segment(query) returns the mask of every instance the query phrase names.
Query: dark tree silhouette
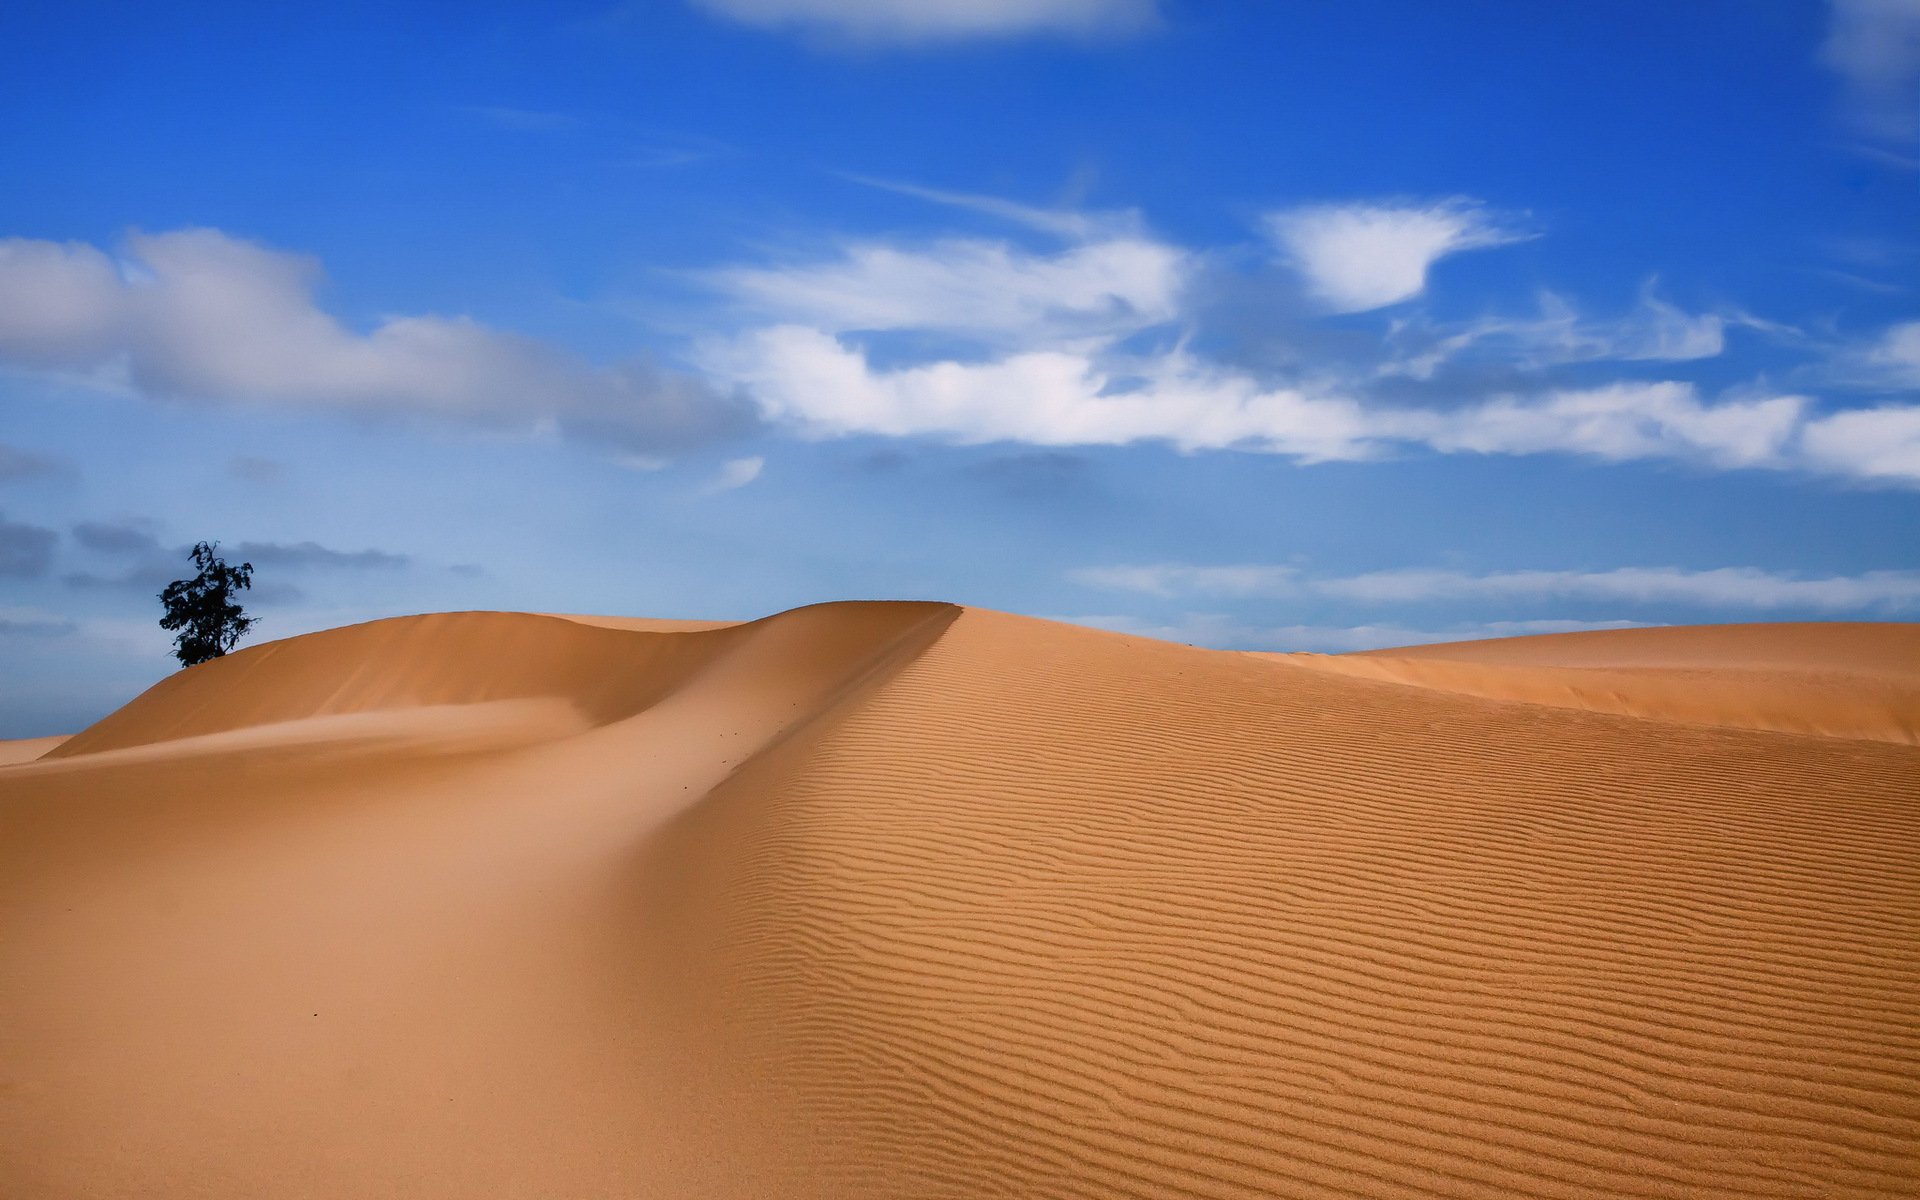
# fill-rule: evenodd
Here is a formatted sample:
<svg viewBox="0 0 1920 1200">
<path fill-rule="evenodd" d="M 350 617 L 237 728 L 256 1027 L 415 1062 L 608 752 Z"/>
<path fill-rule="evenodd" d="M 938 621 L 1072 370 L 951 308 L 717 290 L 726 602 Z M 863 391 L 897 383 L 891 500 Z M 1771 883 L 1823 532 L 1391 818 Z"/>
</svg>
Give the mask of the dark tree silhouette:
<svg viewBox="0 0 1920 1200">
<path fill-rule="evenodd" d="M 213 554 L 219 543 L 199 542 L 191 550 L 192 561 L 200 569 L 194 579 L 173 581 L 159 595 L 166 611 L 159 623 L 167 631 L 176 631 L 175 654 L 185 667 L 225 655 L 255 622 L 233 598 L 236 591 L 250 588 L 253 569 L 249 562 L 233 568 Z"/>
</svg>

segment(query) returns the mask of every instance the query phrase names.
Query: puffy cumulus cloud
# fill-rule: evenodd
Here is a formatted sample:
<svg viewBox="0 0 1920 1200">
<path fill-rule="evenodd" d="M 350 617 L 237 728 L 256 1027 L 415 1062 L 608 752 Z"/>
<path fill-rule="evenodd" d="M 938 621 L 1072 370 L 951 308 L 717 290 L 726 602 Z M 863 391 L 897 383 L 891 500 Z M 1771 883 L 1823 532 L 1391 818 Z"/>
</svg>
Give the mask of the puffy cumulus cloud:
<svg viewBox="0 0 1920 1200">
<path fill-rule="evenodd" d="M 955 239 L 916 249 L 872 242 L 850 245 L 834 260 L 786 267 L 732 268 L 709 273 L 707 280 L 751 311 L 773 321 L 804 325 L 831 332 L 916 330 L 977 338 L 1003 345 L 1095 345 L 1176 318 L 1190 257 L 1179 249 L 1133 235 L 1092 241 L 1051 254 L 1031 254 L 1002 242 Z"/>
<path fill-rule="evenodd" d="M 924 43 L 1043 34 L 1097 36 L 1135 33 L 1154 24 L 1157 0 L 695 0 L 702 7 L 719 16 L 758 28 L 822 33 L 848 40 L 871 43 Z"/>
<path fill-rule="evenodd" d="M 1840 75 L 1847 93 L 1851 118 L 1866 135 L 1888 139 L 1909 139 L 1920 130 L 1920 0 L 1832 0 L 1830 30 L 1821 50 L 1821 60 Z"/>
<path fill-rule="evenodd" d="M 1164 564 L 1086 568 L 1069 574 L 1074 581 L 1097 588 L 1138 592 L 1162 597 L 1207 596 L 1242 598 L 1320 597 L 1383 605 L 1456 601 L 1521 600 L 1595 600 L 1616 603 L 1677 603 L 1724 610 L 1906 611 L 1920 606 L 1920 573 L 1895 571 L 1813 578 L 1746 567 L 1694 570 L 1666 567 L 1633 567 L 1599 571 L 1514 571 L 1477 574 L 1452 570 L 1400 569 L 1337 577 L 1315 577 L 1288 566 L 1244 565 L 1203 566 Z"/>
<path fill-rule="evenodd" d="M 25 366 L 58 367 L 92 363 L 124 350 L 127 319 L 126 285 L 114 260 L 92 245 L 17 238 L 0 239 L 0 357 Z"/>
<path fill-rule="evenodd" d="M 314 304 L 317 262 L 202 228 L 130 238 L 124 263 L 87 244 L 0 239 L 0 360 L 38 368 L 119 368 L 134 388 L 153 395 L 260 405 L 290 405 L 524 428 L 548 427 L 633 448 L 682 444 L 735 430 L 750 420 L 747 409 L 695 380 L 638 364 L 595 367 L 533 340 L 460 318 L 409 316 L 387 318 L 366 334 L 351 330 Z"/>
<path fill-rule="evenodd" d="M 1410 445 L 1445 453 L 1514 454 L 1571 453 L 1611 460 L 1671 458 L 1725 466 L 1785 466 L 1787 447 L 1801 425 L 1805 402 L 1794 396 L 1703 401 L 1687 383 L 1637 383 L 1496 399 L 1452 410 L 1368 406 L 1344 395 L 1262 384 L 1249 375 L 1205 364 L 1183 351 L 1107 365 L 1092 355 L 1067 351 L 1029 351 L 977 362 L 945 361 L 878 371 L 857 348 L 817 329 L 779 325 L 709 348 L 708 365 L 750 390 L 771 417 L 814 435 L 935 435 L 966 443 L 1009 441 L 1052 446 L 1166 442 L 1184 450 L 1237 449 L 1283 454 L 1305 462 L 1367 459 Z"/>
<path fill-rule="evenodd" d="M 1413 299 L 1425 289 L 1430 266 L 1447 255 L 1512 243 L 1534 236 L 1478 203 L 1461 197 L 1426 203 L 1358 203 L 1311 205 L 1267 215 L 1266 230 L 1292 266 L 1302 274 L 1311 292 L 1332 312 L 1361 312 Z"/>
</svg>

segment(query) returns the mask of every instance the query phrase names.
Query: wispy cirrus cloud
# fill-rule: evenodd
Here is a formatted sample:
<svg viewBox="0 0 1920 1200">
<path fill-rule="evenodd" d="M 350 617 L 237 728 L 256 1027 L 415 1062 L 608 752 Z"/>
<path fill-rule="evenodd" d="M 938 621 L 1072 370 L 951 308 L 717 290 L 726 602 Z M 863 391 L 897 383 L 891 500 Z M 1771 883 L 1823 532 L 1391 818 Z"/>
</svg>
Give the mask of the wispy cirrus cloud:
<svg viewBox="0 0 1920 1200">
<path fill-rule="evenodd" d="M 1138 234 L 1142 224 L 1138 213 L 1131 211 L 1088 211 L 1071 208 L 1034 206 L 997 196 L 930 187 L 909 182 L 848 173 L 843 176 L 854 183 L 973 213 L 1074 241 L 1090 241 Z"/>
<path fill-rule="evenodd" d="M 1363 202 L 1309 205 L 1268 214 L 1265 225 L 1270 238 L 1328 311 L 1342 313 L 1367 311 L 1410 300 L 1425 290 L 1431 265 L 1448 255 L 1514 243 L 1537 235 L 1522 228 L 1516 219 L 1464 197 L 1425 202 Z"/>
<path fill-rule="evenodd" d="M 1890 571 L 1820 577 L 1743 567 L 1698 570 L 1669 567 L 1630 567 L 1599 571 L 1513 571 L 1482 573 L 1416 568 L 1388 570 L 1347 576 L 1315 576 L 1293 566 L 1248 564 L 1204 565 L 1165 563 L 1084 568 L 1071 573 L 1072 580 L 1096 588 L 1133 592 L 1165 598 L 1204 596 L 1243 599 L 1318 597 L 1365 604 L 1392 605 L 1450 602 L 1580 600 L 1638 604 L 1681 604 L 1728 611 L 1809 610 L 1831 612 L 1905 612 L 1920 607 L 1920 572 Z"/>
<path fill-rule="evenodd" d="M 1818 375 L 1826 381 L 1841 386 L 1891 392 L 1920 391 L 1920 320 L 1895 323 L 1869 338 L 1840 346 Z"/>
<path fill-rule="evenodd" d="M 531 339 L 458 317 L 408 316 L 386 318 L 365 334 L 351 329 L 314 303 L 320 268 L 314 260 L 206 229 L 129 237 L 125 259 L 90 245 L 19 238 L 0 239 L 0 362 L 27 368 L 115 371 L 135 391 L 154 396 L 245 405 L 290 406 L 528 430 L 545 427 L 635 450 L 685 444 L 739 429 L 752 419 L 745 406 L 696 379 L 636 363 L 598 367 Z"/>
<path fill-rule="evenodd" d="M 1509 363 L 1530 371 L 1562 364 L 1597 361 L 1650 361 L 1683 362 L 1715 357 L 1725 352 L 1728 328 L 1745 327 L 1789 337 L 1797 331 L 1743 312 L 1689 312 L 1659 296 L 1655 282 L 1649 280 L 1631 310 L 1615 318 L 1595 318 L 1585 314 L 1568 298 L 1548 290 L 1539 294 L 1537 315 L 1517 317 L 1488 317 L 1452 325 L 1438 325 L 1424 318 L 1395 320 L 1388 334 L 1390 353 L 1380 373 L 1430 380 L 1442 367 L 1458 359 L 1476 357 Z"/>
<path fill-rule="evenodd" d="M 977 239 L 948 239 L 918 248 L 874 241 L 851 243 L 831 259 L 780 266 L 728 268 L 706 273 L 706 281 L 748 311 L 776 324 L 800 325 L 830 333 L 913 330 L 973 337 L 998 345 L 1097 345 L 1178 316 L 1178 296 L 1191 268 L 1186 253 L 1142 236 L 1110 238 L 1074 245 L 1052 253 L 1033 253 L 1005 242 Z"/>
<path fill-rule="evenodd" d="M 701 7 L 721 17 L 757 28 L 815 34 L 865 44 L 925 44 L 1049 34 L 1100 37 L 1133 34 L 1152 27 L 1157 17 L 1157 0 L 694 0 Z"/>
</svg>

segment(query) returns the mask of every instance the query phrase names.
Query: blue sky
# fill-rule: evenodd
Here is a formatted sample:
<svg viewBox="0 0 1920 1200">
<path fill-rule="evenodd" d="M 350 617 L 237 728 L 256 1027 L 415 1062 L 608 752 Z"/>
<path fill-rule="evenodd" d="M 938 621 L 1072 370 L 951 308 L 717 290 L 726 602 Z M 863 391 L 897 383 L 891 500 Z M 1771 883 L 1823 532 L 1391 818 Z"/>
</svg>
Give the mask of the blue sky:
<svg viewBox="0 0 1920 1200">
<path fill-rule="evenodd" d="M 200 538 L 256 563 L 259 637 L 402 613 L 468 607 L 745 618 L 836 597 L 934 597 L 1228 647 L 1330 650 L 1625 624 L 1916 617 L 1920 588 L 1920 0 L 1711 0 L 1590 5 L 1107 0 L 655 0 L 625 4 L 10 5 L 0 40 L 0 737 L 71 731 L 121 703 L 171 668 L 155 596 Z"/>
</svg>

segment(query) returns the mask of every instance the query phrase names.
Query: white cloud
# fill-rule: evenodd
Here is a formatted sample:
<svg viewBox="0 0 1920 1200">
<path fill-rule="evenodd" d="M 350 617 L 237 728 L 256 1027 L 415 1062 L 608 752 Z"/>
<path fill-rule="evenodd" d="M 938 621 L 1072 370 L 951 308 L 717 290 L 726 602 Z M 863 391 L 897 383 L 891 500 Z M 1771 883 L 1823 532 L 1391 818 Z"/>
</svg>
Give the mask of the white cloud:
<svg viewBox="0 0 1920 1200">
<path fill-rule="evenodd" d="M 599 368 L 520 336 L 460 318 L 405 316 L 387 318 L 364 335 L 349 329 L 313 303 L 320 272 L 317 262 L 207 229 L 130 237 L 128 260 L 118 262 L 93 246 L 0 238 L 0 358 L 31 368 L 116 369 L 142 393 L 189 399 L 341 409 L 376 415 L 410 415 L 520 428 L 549 426 L 635 448 L 670 444 L 719 432 L 745 415 L 696 381 L 636 364 Z"/>
<path fill-rule="evenodd" d="M 915 250 L 877 242 L 853 243 L 836 260 L 786 267 L 739 267 L 710 272 L 706 278 L 746 307 L 776 322 L 802 324 L 834 333 L 909 329 L 977 337 L 1001 344 L 1097 344 L 1173 318 L 1188 269 L 1187 255 L 1175 248 L 1133 236 L 1077 245 L 1050 256 L 1027 253 L 1001 242 L 953 239 Z"/>
<path fill-rule="evenodd" d="M 1551 292 L 1541 293 L 1537 318 L 1488 317 L 1451 328 L 1436 328 L 1421 321 L 1396 321 L 1389 340 L 1405 347 L 1380 368 L 1382 374 L 1428 379 L 1443 365 L 1478 348 L 1497 350 L 1501 359 L 1529 369 L 1583 361 L 1689 361 L 1718 356 L 1724 351 L 1728 326 L 1743 325 L 1785 334 L 1787 328 L 1740 313 L 1689 313 L 1659 296 L 1650 282 L 1629 314 L 1614 320 L 1584 319 L 1569 300 Z"/>
<path fill-rule="evenodd" d="M 1920 321 L 1909 321 L 1892 325 L 1875 338 L 1862 344 L 1844 347 L 1835 357 L 1828 375 L 1833 382 L 1849 386 L 1895 391 L 1920 390 Z"/>
<path fill-rule="evenodd" d="M 1909 482 L 1920 481 L 1920 406 L 1889 406 L 1872 409 L 1838 412 L 1809 422 L 1801 436 L 1804 458 L 1815 468 L 1861 478 Z"/>
<path fill-rule="evenodd" d="M 1137 364 L 1133 377 L 1112 376 L 1085 353 L 1035 350 L 979 363 L 944 361 L 886 371 L 873 370 L 863 353 L 818 330 L 795 325 L 755 331 L 709 349 L 709 367 L 749 389 L 768 415 L 818 437 L 863 433 L 892 436 L 937 435 L 968 443 L 1004 440 L 1040 445 L 1114 445 L 1161 439 L 1185 449 L 1241 447 L 1287 454 L 1309 461 L 1365 457 L 1374 453 L 1366 413 L 1351 400 L 1315 397 L 1291 388 L 1264 389 L 1242 375 L 1212 371 L 1180 351 Z"/>
<path fill-rule="evenodd" d="M 1463 409 L 1402 414 L 1393 421 L 1410 437 L 1444 453 L 1471 452 L 1490 454 L 1576 453 L 1614 461 L 1651 458 L 1689 459 L 1726 467 L 1781 465 L 1784 451 L 1799 426 L 1807 401 L 1794 395 L 1702 402 L 1691 384 L 1669 382 L 1615 384 L 1593 389 L 1556 391 L 1539 397 L 1504 397 Z"/>
<path fill-rule="evenodd" d="M 720 16 L 759 28 L 813 31 L 861 42 L 890 43 L 922 43 L 1051 33 L 1092 36 L 1132 33 L 1151 26 L 1156 16 L 1156 0 L 696 0 L 700 5 Z"/>
<path fill-rule="evenodd" d="M 0 238 L 0 356 L 27 366 L 63 367 L 106 357 L 118 348 L 117 332 L 124 322 L 125 288 L 113 259 L 85 243 Z"/>
<path fill-rule="evenodd" d="M 724 463 L 715 478 L 708 486 L 707 491 L 713 493 L 731 490 L 746 486 L 759 478 L 765 468 L 765 458 L 758 456 L 733 459 Z"/>
<path fill-rule="evenodd" d="M 1366 406 L 1344 396 L 1261 384 L 1245 374 L 1207 366 L 1181 350 L 1148 359 L 1105 364 L 1079 351 L 1030 351 L 982 362 L 947 361 L 876 371 L 860 351 L 817 329 L 780 325 L 708 348 L 708 366 L 754 394 L 768 416 L 812 435 L 944 436 L 967 444 L 1003 440 L 1040 445 L 1111 445 L 1163 440 L 1185 450 L 1234 448 L 1282 454 L 1307 462 L 1375 458 L 1399 446 L 1418 446 L 1444 453 L 1518 454 L 1574 453 L 1610 460 L 1669 458 L 1729 466 L 1785 466 L 1787 446 L 1799 427 L 1806 401 L 1794 396 L 1702 401 L 1688 383 L 1636 383 L 1498 399 L 1450 410 Z"/>
<path fill-rule="evenodd" d="M 1920 130 L 1920 0 L 1832 0 L 1832 16 L 1828 37 L 1821 50 L 1821 61 L 1842 75 L 1852 119 L 1869 136 L 1906 140 Z"/>
<path fill-rule="evenodd" d="M 1192 322 L 1207 256 L 1150 238 L 1131 213 L 1068 214 L 979 197 L 869 180 L 865 182 L 1004 218 L 1069 239 L 1064 249 L 1040 254 L 1001 241 L 953 238 L 913 247 L 873 240 L 850 243 L 834 258 L 781 266 L 736 266 L 707 272 L 705 278 L 763 325 L 701 343 L 696 357 L 710 375 L 757 402 L 763 415 L 807 436 L 875 435 L 1058 446 L 1164 442 L 1184 451 L 1231 449 L 1281 454 L 1306 463 L 1380 458 L 1412 448 L 1447 454 L 1574 454 L 1610 461 L 1665 459 L 1723 468 L 1808 469 L 1874 479 L 1915 479 L 1906 450 L 1852 444 L 1867 419 L 1822 419 L 1811 442 L 1817 414 L 1809 397 L 1750 389 L 1704 398 L 1691 382 L 1647 381 L 1509 391 L 1443 409 L 1369 400 L 1384 375 L 1429 378 L 1447 361 L 1483 345 L 1502 364 L 1530 369 L 1597 360 L 1681 362 L 1720 355 L 1735 325 L 1801 340 L 1800 332 L 1735 310 L 1691 313 L 1661 297 L 1651 279 L 1628 314 L 1611 320 L 1585 319 L 1567 299 L 1545 292 L 1538 318 L 1491 318 L 1450 329 L 1411 319 L 1392 324 L 1384 362 L 1269 379 L 1190 353 L 1191 327 L 1172 350 L 1143 351 L 1137 334 Z M 1339 308 L 1370 305 L 1416 293 L 1436 256 L 1530 236 L 1469 200 L 1417 204 L 1373 203 L 1300 209 L 1272 216 L 1271 229 Z M 1905 378 L 1920 369 L 1920 322 L 1855 355 L 1878 378 Z M 1871 418 L 1882 429 L 1904 429 L 1903 408 Z"/>
<path fill-rule="evenodd" d="M 945 206 L 969 211 L 1072 240 L 1085 241 L 1136 233 L 1140 224 L 1138 215 L 1132 212 L 1086 212 L 1073 210 L 1040 208 L 994 196 L 938 189 L 910 183 L 848 173 L 846 178 L 859 184 L 912 197 Z"/>
<path fill-rule="evenodd" d="M 1266 219 L 1267 231 L 1319 299 L 1333 312 L 1362 312 L 1411 299 L 1424 291 L 1430 266 L 1447 255 L 1516 242 L 1532 236 L 1473 201 L 1459 198 L 1418 204 L 1359 203 L 1314 205 L 1271 214 Z"/>
<path fill-rule="evenodd" d="M 1310 577 L 1293 567 L 1254 565 L 1200 566 L 1181 564 L 1086 568 L 1069 573 L 1072 580 L 1091 586 L 1167 597 L 1205 595 L 1239 598 L 1321 597 L 1384 605 L 1454 601 L 1578 599 L 1625 603 L 1675 603 L 1730 610 L 1906 611 L 1920 606 L 1920 573 L 1894 571 L 1812 578 L 1749 567 L 1692 570 L 1664 567 L 1632 567 L 1601 571 L 1515 571 L 1478 574 L 1450 570 L 1398 569 L 1341 577 Z"/>
</svg>

